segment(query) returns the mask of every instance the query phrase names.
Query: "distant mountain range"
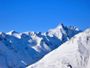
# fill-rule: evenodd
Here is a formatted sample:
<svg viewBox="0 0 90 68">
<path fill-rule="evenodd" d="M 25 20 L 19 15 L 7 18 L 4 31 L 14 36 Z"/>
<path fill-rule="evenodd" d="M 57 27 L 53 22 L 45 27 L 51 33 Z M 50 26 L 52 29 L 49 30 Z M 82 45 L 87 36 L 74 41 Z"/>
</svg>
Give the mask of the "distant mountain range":
<svg viewBox="0 0 90 68">
<path fill-rule="evenodd" d="M 87 48 L 85 46 L 89 47 L 88 41 L 85 41 L 87 36 L 90 36 L 90 33 L 89 30 L 84 32 L 80 30 L 77 27 L 71 26 L 68 27 L 63 25 L 63 24 L 58 25 L 56 28 L 48 30 L 48 31 L 43 33 L 42 32 L 23 32 L 23 33 L 20 33 L 15 31 L 11 31 L 7 33 L 4 33 L 4 32 L 0 32 L 0 68 L 24 68 L 28 66 L 31 65 L 31 67 L 30 68 L 34 68 L 33 66 L 35 66 L 35 68 L 60 68 L 60 67 L 55 67 L 53 65 L 58 66 L 59 65 L 60 66 L 61 63 L 61 66 L 64 66 L 64 62 L 66 65 L 71 65 L 72 66 L 72 68 L 80 68 L 75 64 L 75 66 L 73 67 L 73 63 L 71 64 L 71 60 L 73 60 L 73 62 L 77 63 L 78 65 L 82 64 L 81 67 L 84 64 L 84 61 L 86 62 L 87 61 L 87 59 L 85 61 L 84 56 L 80 54 L 84 52 L 85 49 L 83 47 Z M 82 40 L 79 40 L 79 39 L 77 40 L 77 37 L 78 35 L 81 37 Z M 48 60 L 45 59 L 45 62 L 43 60 L 44 58 L 43 57 L 45 56 L 45 55 L 47 56 L 47 58 Z M 47 53 L 51 52 L 50 56 L 49 56 L 49 58 L 48 58 L 48 55 L 46 55 Z M 81 49 L 81 51 L 79 53 L 78 50 L 75 49 Z M 41 59 L 41 63 L 38 63 L 39 60 Z M 31 64 L 33 64 L 37 62 L 37 64 L 34 65 L 31 65 Z M 89 55 L 89 54 L 87 54 L 87 51 L 85 51 L 85 54 L 84 55 L 86 54 Z M 51 66 L 49 66 L 47 62 L 49 62 L 49 64 L 51 64 Z M 63 55 L 65 53 L 66 56 L 63 57 Z M 60 45 L 64 43 L 65 43 L 64 45 Z M 86 45 L 86 42 L 87 42 L 88 45 Z M 63 60 L 66 60 L 62 63 Z M 60 64 L 57 64 L 60 61 Z M 84 38 L 84 34 L 85 34 L 85 38 Z M 88 40 L 90 39 L 90 38 L 88 37 Z M 71 52 L 75 52 L 75 54 Z M 79 57 L 77 57 L 77 53 Z M 68 56 L 70 56 L 70 58 L 68 58 Z M 65 68 L 65 67 L 61 67 L 61 68 Z M 77 36 L 74 35 L 78 34 Z M 50 51 L 54 50 L 53 52 Z M 45 64 L 42 63 L 43 61 Z M 81 33 L 81 34 L 78 34 L 78 33 Z M 68 42 L 66 42 L 67 40 Z M 79 41 L 79 43 L 77 41 Z M 73 42 L 72 44 L 71 42 Z M 65 57 L 67 57 L 66 59 Z M 80 60 L 82 60 L 81 62 Z M 77 63 L 77 61 L 79 62 Z M 76 38 L 73 38 L 76 37 Z M 85 42 L 85 45 L 84 45 Z M 89 58 L 86 56 L 86 57 Z M 70 40 L 70 39 L 72 39 Z M 77 44 L 75 45 L 75 44 Z M 81 44 L 83 44 L 81 45 Z M 78 46 L 78 45 L 80 45 Z M 56 48 L 58 48 L 56 49 Z M 74 49 L 74 48 L 76 48 Z M 82 49 L 84 49 L 82 50 Z M 61 50 L 59 51 L 59 50 Z M 53 53 L 54 52 L 54 54 Z M 55 54 L 55 53 L 57 53 Z M 59 56 L 59 55 L 61 55 Z M 67 55 L 69 55 L 67 56 Z M 76 55 L 74 56 L 74 55 Z M 54 57 L 54 56 L 56 56 Z M 59 57 L 61 57 L 59 58 Z M 49 60 L 49 59 L 51 59 Z M 68 61 L 68 60 L 70 60 Z M 54 61 L 56 61 L 54 62 Z M 50 62 L 52 62 L 50 63 Z M 67 63 L 67 62 L 69 62 Z M 85 66 L 86 64 L 84 66 Z M 40 66 L 42 66 L 40 67 Z M 81 32 L 82 32 L 82 33 Z M 83 38 L 83 39 L 82 38 Z M 74 39 L 75 39 L 75 40 Z M 73 40 L 74 40 L 74 41 Z M 66 43 L 65 42 L 66 42 Z M 83 46 L 82 46 L 83 45 Z M 54 49 L 55 49 L 55 50 Z M 67 50 L 68 49 L 68 50 Z M 55 52 L 54 51 L 55 51 Z M 76 51 L 77 51 L 77 52 Z M 80 56 L 81 55 L 81 56 Z M 76 56 L 76 57 L 75 57 Z M 51 57 L 51 58 L 50 58 Z M 77 58 L 76 57 L 77 57 Z M 43 58 L 43 59 L 42 59 Z M 63 59 L 62 59 L 63 58 Z M 65 59 L 64 59 L 65 58 Z M 79 59 L 79 60 L 78 60 Z M 83 59 L 83 60 L 82 60 Z M 58 61 L 59 60 L 59 61 Z M 50 62 L 49 61 L 50 61 Z M 79 61 L 80 61 L 80 62 Z M 56 62 L 56 63 L 55 63 Z M 55 63 L 55 64 L 54 63 Z M 42 64 L 43 64 L 43 65 Z M 47 65 L 46 65 L 47 64 Z M 89 64 L 88 64 L 89 65 Z M 52 66 L 53 66 L 53 67 Z M 70 66 L 69 66 L 70 67 Z M 76 66 L 76 67 L 75 67 Z"/>
</svg>

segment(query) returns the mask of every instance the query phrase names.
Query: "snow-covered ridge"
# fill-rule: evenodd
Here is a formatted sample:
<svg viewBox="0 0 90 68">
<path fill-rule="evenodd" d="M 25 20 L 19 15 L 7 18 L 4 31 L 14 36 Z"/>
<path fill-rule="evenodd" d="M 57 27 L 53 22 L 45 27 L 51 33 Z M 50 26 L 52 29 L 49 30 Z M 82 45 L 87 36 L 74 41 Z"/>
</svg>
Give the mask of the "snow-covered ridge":
<svg viewBox="0 0 90 68">
<path fill-rule="evenodd" d="M 85 30 L 85 31 L 78 34 L 71 38 L 71 39 L 60 46 L 59 47 L 48 54 L 38 62 L 26 68 L 90 68 L 90 29 L 89 29 Z"/>
<path fill-rule="evenodd" d="M 0 32 L 0 61 L 3 61 L 1 62 L 0 63 L 0 67 L 3 68 L 24 68 L 29 65 L 34 63 L 39 60 L 45 55 L 51 51 L 58 47 L 63 43 L 68 40 L 76 34 L 82 31 L 78 30 L 78 28 L 74 27 L 67 27 L 61 24 L 62 25 L 60 25 L 57 27 L 53 29 L 51 29 L 47 32 L 43 33 L 39 32 L 38 33 L 34 32 L 26 32 L 20 33 L 13 30 L 7 33 Z"/>
</svg>

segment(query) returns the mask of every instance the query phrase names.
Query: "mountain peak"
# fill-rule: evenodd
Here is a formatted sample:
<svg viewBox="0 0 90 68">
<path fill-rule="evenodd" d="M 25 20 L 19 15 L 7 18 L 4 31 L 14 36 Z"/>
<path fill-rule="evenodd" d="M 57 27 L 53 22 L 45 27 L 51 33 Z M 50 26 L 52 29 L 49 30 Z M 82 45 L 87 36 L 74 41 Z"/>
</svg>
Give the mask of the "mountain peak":
<svg viewBox="0 0 90 68">
<path fill-rule="evenodd" d="M 0 35 L 5 33 L 1 32 L 0 31 Z"/>
<path fill-rule="evenodd" d="M 56 28 L 60 29 L 64 28 L 64 27 L 63 23 L 59 24 L 58 25 Z"/>
<path fill-rule="evenodd" d="M 11 31 L 7 33 L 7 34 L 11 35 L 15 33 L 19 33 L 14 30 L 11 30 Z"/>
</svg>

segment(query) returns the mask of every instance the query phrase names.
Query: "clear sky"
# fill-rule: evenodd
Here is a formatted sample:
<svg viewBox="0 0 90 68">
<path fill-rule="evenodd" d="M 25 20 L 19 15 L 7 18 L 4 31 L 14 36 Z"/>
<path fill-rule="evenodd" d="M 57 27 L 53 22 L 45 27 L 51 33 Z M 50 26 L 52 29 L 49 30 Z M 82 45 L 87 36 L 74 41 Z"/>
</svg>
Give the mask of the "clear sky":
<svg viewBox="0 0 90 68">
<path fill-rule="evenodd" d="M 39 31 L 44 32 L 51 28 L 53 28 L 57 26 L 57 24 L 62 22 L 63 23 L 66 25 L 74 25 L 82 29 L 86 29 L 86 28 L 90 27 L 90 0 L 0 0 L 0 31 L 7 32 L 11 30 L 15 30 L 19 32 L 28 31 Z"/>
</svg>

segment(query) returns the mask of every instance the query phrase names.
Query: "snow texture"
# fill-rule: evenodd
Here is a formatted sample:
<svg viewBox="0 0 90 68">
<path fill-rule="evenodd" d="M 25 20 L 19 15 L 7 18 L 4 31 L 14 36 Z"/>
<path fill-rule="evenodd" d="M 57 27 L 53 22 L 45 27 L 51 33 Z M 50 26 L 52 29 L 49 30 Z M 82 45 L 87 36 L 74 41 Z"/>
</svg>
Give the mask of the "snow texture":
<svg viewBox="0 0 90 68">
<path fill-rule="evenodd" d="M 78 34 L 71 38 L 71 39 L 60 46 L 59 47 L 48 54 L 46 56 L 36 63 L 29 66 L 26 68 L 90 68 L 90 29 L 87 29 L 87 30 Z"/>
</svg>

